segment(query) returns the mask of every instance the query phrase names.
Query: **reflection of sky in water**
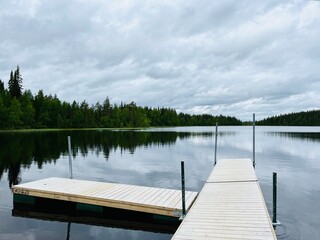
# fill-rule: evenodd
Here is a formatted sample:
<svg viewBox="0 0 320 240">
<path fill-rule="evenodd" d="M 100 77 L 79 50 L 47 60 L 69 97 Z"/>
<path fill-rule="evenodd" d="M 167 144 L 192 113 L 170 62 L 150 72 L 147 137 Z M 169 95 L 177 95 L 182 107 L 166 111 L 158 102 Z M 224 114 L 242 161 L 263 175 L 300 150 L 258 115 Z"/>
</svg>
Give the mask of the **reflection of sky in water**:
<svg viewBox="0 0 320 240">
<path fill-rule="evenodd" d="M 318 227 L 320 212 L 320 192 L 319 188 L 320 158 L 319 138 L 313 136 L 311 141 L 306 135 L 288 134 L 294 132 L 311 132 L 315 134 L 320 132 L 320 128 L 296 128 L 260 127 L 256 126 L 256 170 L 267 205 L 270 213 L 272 202 L 272 171 L 278 172 L 279 220 L 283 223 L 283 227 L 278 227 L 279 239 L 320 239 Z M 184 138 L 177 138 L 174 144 L 164 145 L 154 144 L 146 146 L 138 146 L 133 153 L 128 150 L 113 149 L 107 160 L 102 152 L 89 151 L 85 157 L 79 152 L 73 160 L 73 176 L 77 179 L 84 179 L 180 189 L 180 161 L 185 161 L 186 181 L 186 189 L 200 191 L 213 166 L 214 154 L 214 127 L 202 127 L 200 128 L 182 128 L 152 129 L 153 132 L 170 131 L 211 133 L 209 134 L 193 134 Z M 67 224 L 11 217 L 12 197 L 4 174 L 0 182 L 1 188 L 1 197 L 0 217 L 7 220 L 0 224 L 0 239 L 33 239 L 37 238 L 56 239 L 65 238 Z M 219 127 L 218 150 L 218 158 L 252 158 L 252 127 Z M 170 239 L 171 234 L 160 234 L 112 228 L 89 226 L 78 224 L 71 224 L 71 238 L 76 239 L 100 239 L 106 237 L 113 239 Z M 61 156 L 55 164 L 45 164 L 40 170 L 35 163 L 28 168 L 21 171 L 21 178 L 23 182 L 54 176 L 59 177 L 69 177 L 69 164 L 67 156 Z M 20 225 L 17 231 L 16 225 Z"/>
</svg>

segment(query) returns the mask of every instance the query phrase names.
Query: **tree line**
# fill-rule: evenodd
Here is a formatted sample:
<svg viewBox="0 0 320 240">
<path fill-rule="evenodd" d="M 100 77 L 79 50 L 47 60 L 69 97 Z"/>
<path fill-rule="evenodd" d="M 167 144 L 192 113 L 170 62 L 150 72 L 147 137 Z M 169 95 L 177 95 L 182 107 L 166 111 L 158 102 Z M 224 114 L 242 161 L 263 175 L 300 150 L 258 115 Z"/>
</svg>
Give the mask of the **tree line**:
<svg viewBox="0 0 320 240">
<path fill-rule="evenodd" d="M 184 113 L 177 113 L 175 109 L 171 108 L 154 108 L 137 106 L 135 102 L 116 104 L 111 104 L 108 97 L 104 100 L 102 104 L 98 102 L 90 106 L 86 101 L 69 103 L 65 101 L 61 101 L 56 95 L 46 95 L 41 89 L 37 94 L 33 95 L 30 90 L 23 90 L 22 85 L 22 78 L 19 65 L 15 71 L 11 71 L 8 83 L 8 89 L 6 89 L 2 80 L 0 80 L 0 129 L 50 128 L 110 128 L 162 126 L 211 126 L 219 122 L 219 125 L 242 125 L 241 121 L 233 117 L 220 115 L 216 116 L 208 114 L 191 115 Z"/>
<path fill-rule="evenodd" d="M 311 111 L 304 111 L 296 113 L 283 114 L 281 115 L 269 117 L 257 122 L 258 125 L 282 126 L 320 126 L 320 110 L 313 110 Z"/>
</svg>

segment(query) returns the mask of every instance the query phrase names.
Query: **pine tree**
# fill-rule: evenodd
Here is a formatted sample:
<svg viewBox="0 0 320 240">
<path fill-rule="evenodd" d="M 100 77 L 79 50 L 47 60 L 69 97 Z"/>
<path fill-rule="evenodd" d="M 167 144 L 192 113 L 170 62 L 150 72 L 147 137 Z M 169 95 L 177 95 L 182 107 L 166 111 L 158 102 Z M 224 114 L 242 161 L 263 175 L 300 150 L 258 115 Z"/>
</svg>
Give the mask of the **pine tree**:
<svg viewBox="0 0 320 240">
<path fill-rule="evenodd" d="M 22 80 L 23 80 L 21 76 L 20 71 L 19 65 L 17 65 L 17 68 L 14 75 L 15 85 L 16 91 L 15 89 L 16 93 L 16 97 L 19 98 L 22 96 Z"/>
<path fill-rule="evenodd" d="M 4 83 L 0 78 L 0 92 L 1 94 L 4 90 Z"/>
<path fill-rule="evenodd" d="M 17 68 L 14 73 L 11 70 L 10 77 L 8 84 L 10 94 L 12 98 L 15 97 L 18 99 L 21 97 L 22 93 L 22 77 L 21 77 L 19 65 L 18 64 Z"/>
<path fill-rule="evenodd" d="M 14 94 L 14 81 L 13 72 L 11 69 L 10 78 L 8 82 L 8 87 L 10 95 L 13 96 Z"/>
</svg>

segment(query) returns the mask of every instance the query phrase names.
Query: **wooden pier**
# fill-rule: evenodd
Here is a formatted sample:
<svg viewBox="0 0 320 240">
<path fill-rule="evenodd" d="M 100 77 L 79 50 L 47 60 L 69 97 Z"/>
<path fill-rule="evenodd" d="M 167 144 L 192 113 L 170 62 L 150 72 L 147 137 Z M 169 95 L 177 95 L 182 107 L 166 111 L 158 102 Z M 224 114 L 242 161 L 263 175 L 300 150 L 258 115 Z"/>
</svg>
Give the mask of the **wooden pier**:
<svg viewBox="0 0 320 240">
<path fill-rule="evenodd" d="M 174 235 L 172 239 L 176 240 L 207 239 L 265 239 L 276 239 L 276 237 L 255 172 L 251 159 L 229 159 L 218 161 L 195 202 Z"/>
<path fill-rule="evenodd" d="M 187 214 L 172 239 L 176 240 L 207 239 L 253 239 L 257 240 L 268 239 L 276 239 L 276 237 L 256 175 L 251 159 L 227 159 L 218 161 L 200 193 L 187 191 L 185 195 Z M 172 217 L 180 217 L 182 211 L 181 202 L 182 194 L 180 190 L 146 187 L 112 183 L 107 183 L 60 178 L 48 178 L 41 180 L 17 185 L 12 188 L 15 198 L 19 201 L 24 198 L 29 198 L 29 204 L 34 204 L 33 198 L 51 199 L 77 203 L 81 207 L 100 207 L 115 208 Z"/>
<path fill-rule="evenodd" d="M 12 191 L 18 198 L 25 196 L 52 199 L 73 202 L 81 204 L 87 204 L 91 206 L 96 206 L 116 208 L 166 216 L 173 217 L 181 217 L 182 205 L 181 201 L 182 195 L 180 190 L 165 189 L 121 184 L 89 181 L 60 178 L 49 178 L 40 180 L 13 186 Z M 195 200 L 198 194 L 197 192 L 187 191 L 186 194 L 186 209 L 189 209 Z"/>
</svg>

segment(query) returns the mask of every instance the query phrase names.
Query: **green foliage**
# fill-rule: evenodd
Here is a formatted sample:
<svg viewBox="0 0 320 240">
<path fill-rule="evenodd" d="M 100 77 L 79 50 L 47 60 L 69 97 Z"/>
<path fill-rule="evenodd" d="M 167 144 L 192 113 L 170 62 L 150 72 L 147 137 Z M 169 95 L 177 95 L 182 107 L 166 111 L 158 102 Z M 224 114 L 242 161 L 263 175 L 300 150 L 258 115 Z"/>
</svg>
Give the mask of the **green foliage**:
<svg viewBox="0 0 320 240">
<path fill-rule="evenodd" d="M 24 128 L 31 128 L 33 125 L 34 127 L 35 119 L 35 110 L 32 103 L 33 99 L 32 93 L 29 91 L 25 91 L 20 100 L 22 115 L 21 114 L 21 119 Z"/>
<path fill-rule="evenodd" d="M 20 72 L 19 65 L 16 71 L 11 71 L 8 90 L 4 88 L 4 84 L 0 80 L 0 129 L 39 128 L 93 128 L 97 127 L 110 128 L 121 128 L 125 127 L 129 128 L 138 127 L 161 126 L 213 126 L 218 121 L 220 125 L 240 125 L 241 121 L 235 118 L 222 116 L 213 116 L 208 114 L 198 115 L 193 115 L 182 113 L 177 113 L 175 109 L 167 108 L 151 108 L 138 106 L 133 102 L 127 104 L 121 103 L 120 106 L 116 104 L 112 105 L 107 97 L 101 106 L 99 102 L 91 106 L 85 101 L 78 103 L 74 101 L 72 104 L 65 102 L 61 102 L 56 95 L 45 95 L 41 89 L 34 97 L 29 89 L 22 93 L 22 78 Z"/>
<path fill-rule="evenodd" d="M 4 86 L 4 82 L 0 79 L 0 94 L 5 90 Z"/>
<path fill-rule="evenodd" d="M 5 128 L 5 126 L 6 128 L 5 123 L 8 123 L 7 116 L 8 116 L 6 106 L 4 105 L 2 97 L 0 95 L 0 128 Z"/>
<path fill-rule="evenodd" d="M 19 101 L 15 98 L 13 98 L 9 109 L 9 119 L 8 117 L 9 127 L 12 128 L 19 128 L 22 124 L 21 118 L 22 114 L 21 107 Z"/>
<path fill-rule="evenodd" d="M 277 116 L 269 117 L 260 121 L 257 122 L 258 125 L 267 125 L 288 126 L 320 126 L 320 110 L 313 110 L 311 111 L 306 111 L 295 113 L 286 114 Z"/>
<path fill-rule="evenodd" d="M 94 128 L 98 127 L 109 128 L 163 126 L 213 126 L 217 122 L 221 125 L 242 125 L 243 123 L 234 117 L 224 116 L 214 116 L 209 114 L 193 115 L 182 113 L 177 113 L 175 109 L 169 108 L 153 108 L 137 106 L 134 102 L 127 104 L 122 103 L 119 105 L 115 104 L 111 104 L 108 97 L 104 100 L 103 104 L 97 103 L 91 106 L 85 101 L 78 103 L 74 101 L 72 104 L 65 102 L 61 102 L 56 95 L 45 95 L 41 89 L 34 97 L 29 89 L 22 93 L 22 78 L 20 72 L 19 65 L 15 71 L 11 71 L 8 89 L 5 89 L 4 84 L 0 79 L 0 129 L 39 128 Z M 301 126 L 320 126 L 320 110 L 287 114 L 278 116 L 270 117 L 257 122 L 258 125 Z"/>
</svg>

